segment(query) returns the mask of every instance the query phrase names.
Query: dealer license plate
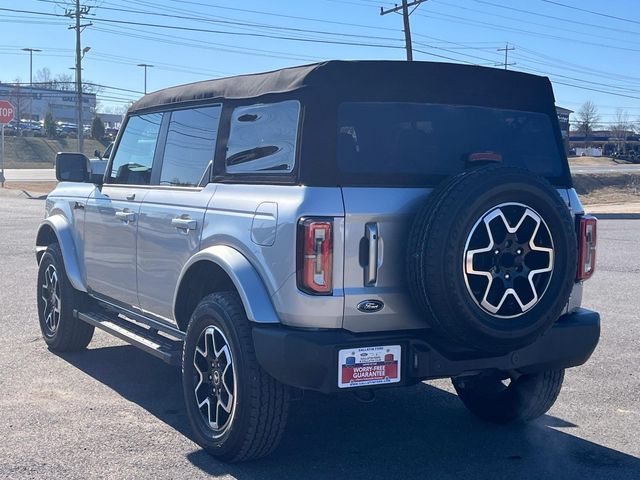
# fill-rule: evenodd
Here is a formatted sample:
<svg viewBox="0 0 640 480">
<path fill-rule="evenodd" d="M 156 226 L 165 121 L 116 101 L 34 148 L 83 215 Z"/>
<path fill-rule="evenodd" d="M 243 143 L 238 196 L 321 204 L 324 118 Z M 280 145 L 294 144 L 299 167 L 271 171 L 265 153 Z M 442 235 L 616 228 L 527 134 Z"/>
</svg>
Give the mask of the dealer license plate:
<svg viewBox="0 0 640 480">
<path fill-rule="evenodd" d="M 338 372 L 338 388 L 347 388 L 396 383 L 401 380 L 401 345 L 391 345 L 389 346 L 380 346 L 345 349 L 339 351 Z"/>
</svg>

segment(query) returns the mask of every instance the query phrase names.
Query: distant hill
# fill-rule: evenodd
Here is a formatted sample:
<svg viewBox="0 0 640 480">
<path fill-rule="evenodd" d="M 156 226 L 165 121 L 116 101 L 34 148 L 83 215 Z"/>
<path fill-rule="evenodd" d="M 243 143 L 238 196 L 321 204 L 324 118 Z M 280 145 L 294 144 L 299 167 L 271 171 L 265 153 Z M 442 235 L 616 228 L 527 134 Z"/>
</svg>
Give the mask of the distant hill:
<svg viewBox="0 0 640 480">
<path fill-rule="evenodd" d="M 36 137 L 27 137 L 5 136 L 5 155 L 4 164 L 5 168 L 53 168 L 56 153 L 62 151 L 76 151 L 77 145 L 77 140 L 72 138 L 56 139 L 52 139 Z M 84 153 L 90 158 L 94 156 L 94 150 L 104 151 L 109 142 L 101 142 L 91 139 L 84 139 Z"/>
</svg>

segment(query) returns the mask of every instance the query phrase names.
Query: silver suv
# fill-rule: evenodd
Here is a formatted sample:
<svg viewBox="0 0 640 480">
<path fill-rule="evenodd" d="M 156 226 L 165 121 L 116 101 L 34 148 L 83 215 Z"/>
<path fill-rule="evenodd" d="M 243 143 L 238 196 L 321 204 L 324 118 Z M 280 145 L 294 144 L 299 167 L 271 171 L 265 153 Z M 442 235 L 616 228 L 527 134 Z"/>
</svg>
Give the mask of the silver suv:
<svg viewBox="0 0 640 480">
<path fill-rule="evenodd" d="M 546 413 L 559 394 L 565 369 L 585 363 L 597 345 L 600 328 L 599 314 L 580 308 L 583 283 L 595 269 L 596 219 L 585 214 L 572 185 L 550 83 L 546 78 L 494 69 L 449 64 L 376 61 L 330 62 L 191 84 L 148 94 L 130 108 L 102 179 L 91 178 L 86 156 L 72 153 L 59 153 L 55 167 L 60 184 L 46 199 L 46 216 L 37 234 L 39 320 L 44 338 L 51 351 L 85 349 L 96 326 L 182 369 L 185 407 L 196 441 L 212 455 L 231 462 L 264 456 L 274 449 L 284 431 L 291 391 L 312 390 L 329 394 L 351 392 L 363 400 L 372 398 L 376 389 L 411 385 L 427 379 L 450 378 L 463 403 L 479 417 L 496 422 L 526 421 Z"/>
</svg>

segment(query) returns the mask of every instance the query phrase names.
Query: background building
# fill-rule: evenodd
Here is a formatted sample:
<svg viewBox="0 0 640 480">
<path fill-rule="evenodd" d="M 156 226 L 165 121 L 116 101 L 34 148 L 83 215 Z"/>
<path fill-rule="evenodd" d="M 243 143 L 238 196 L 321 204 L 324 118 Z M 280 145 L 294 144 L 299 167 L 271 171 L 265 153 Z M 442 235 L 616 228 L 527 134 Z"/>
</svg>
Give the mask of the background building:
<svg viewBox="0 0 640 480">
<path fill-rule="evenodd" d="M 588 151 L 587 154 L 593 154 L 592 150 L 599 150 L 601 155 L 610 155 L 616 152 L 621 153 L 640 152 L 640 135 L 632 131 L 622 130 L 596 130 L 591 133 L 587 139 L 583 133 L 575 131 L 571 132 L 570 143 L 571 148 L 576 150 L 578 156 L 584 151 Z"/>
<path fill-rule="evenodd" d="M 9 101 L 16 107 L 16 118 L 22 120 L 43 120 L 47 112 L 51 112 L 55 121 L 77 123 L 76 95 L 75 91 L 49 89 L 4 83 L 0 83 L 0 99 Z M 83 121 L 84 125 L 90 125 L 96 108 L 96 95 L 92 93 L 83 93 Z"/>
</svg>

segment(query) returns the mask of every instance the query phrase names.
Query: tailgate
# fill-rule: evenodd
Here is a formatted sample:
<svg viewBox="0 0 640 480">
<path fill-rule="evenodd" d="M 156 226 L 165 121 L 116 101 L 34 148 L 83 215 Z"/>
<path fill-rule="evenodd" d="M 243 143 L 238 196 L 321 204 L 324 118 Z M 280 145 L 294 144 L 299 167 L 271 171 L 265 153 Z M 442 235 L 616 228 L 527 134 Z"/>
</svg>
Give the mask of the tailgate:
<svg viewBox="0 0 640 480">
<path fill-rule="evenodd" d="M 345 211 L 344 278 L 344 291 L 345 299 L 343 329 L 356 332 L 425 328 L 427 323 L 413 309 L 406 282 L 405 265 L 406 246 L 411 222 L 416 211 L 423 204 L 431 189 L 427 188 L 342 187 Z"/>
</svg>

